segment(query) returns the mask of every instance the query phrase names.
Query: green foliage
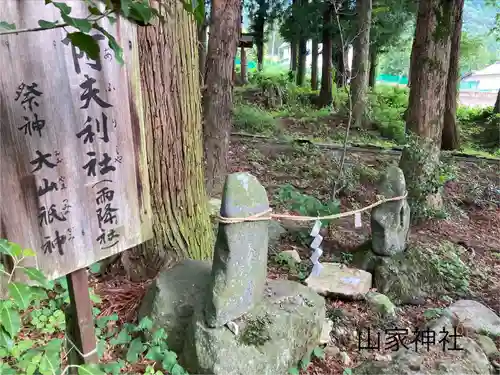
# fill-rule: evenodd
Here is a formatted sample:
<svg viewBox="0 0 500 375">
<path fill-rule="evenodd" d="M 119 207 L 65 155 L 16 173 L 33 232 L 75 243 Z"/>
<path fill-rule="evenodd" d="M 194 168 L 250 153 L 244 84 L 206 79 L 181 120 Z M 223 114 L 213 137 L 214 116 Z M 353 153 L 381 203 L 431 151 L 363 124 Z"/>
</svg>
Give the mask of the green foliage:
<svg viewBox="0 0 500 375">
<path fill-rule="evenodd" d="M 60 14 L 60 19 L 55 21 L 39 20 L 38 24 L 41 29 L 50 29 L 64 27 L 72 27 L 78 31 L 68 32 L 67 35 L 72 44 L 77 47 L 91 59 L 95 59 L 99 56 L 100 48 L 99 44 L 92 36 L 92 31 L 97 31 L 103 34 L 107 38 L 109 47 L 113 50 L 116 59 L 120 64 L 124 64 L 123 57 L 123 50 L 114 37 L 97 23 L 105 18 L 113 25 L 116 21 L 115 15 L 119 14 L 123 15 L 127 19 L 140 25 L 145 25 L 149 24 L 156 18 L 162 19 L 160 12 L 149 4 L 149 0 L 128 0 L 112 1 L 108 0 L 104 2 L 105 6 L 104 9 L 98 4 L 102 3 L 96 0 L 83 0 L 87 6 L 89 14 L 86 18 L 79 18 L 71 16 L 72 7 L 65 2 L 57 2 L 50 0 L 45 0 L 45 5 L 52 5 L 58 9 Z M 182 0 L 186 10 L 194 15 L 197 20 L 203 20 L 205 15 L 204 2 L 195 0 Z M 0 21 L 0 35 L 7 32 L 1 30 L 14 31 L 16 26 L 4 20 Z M 160 4 L 161 7 L 165 7 L 165 5 Z"/>
<path fill-rule="evenodd" d="M 457 111 L 457 119 L 460 124 L 461 135 L 468 144 L 474 148 L 480 150 L 485 150 L 492 153 L 500 155 L 500 114 L 495 114 L 493 107 L 481 108 L 477 108 L 459 107 Z"/>
<path fill-rule="evenodd" d="M 326 202 L 324 203 L 315 197 L 302 193 L 293 186 L 289 184 L 280 187 L 278 194 L 278 199 L 293 211 L 303 216 L 325 216 L 340 213 L 340 203 L 338 200 Z M 327 226 L 331 220 L 322 220 L 322 227 Z"/>
<path fill-rule="evenodd" d="M 435 273 L 437 275 L 442 279 L 446 281 L 446 286 L 449 291 L 461 295 L 465 295 L 469 290 L 470 270 L 468 266 L 461 260 L 460 256 L 459 247 L 458 247 L 451 243 L 443 243 L 436 251 L 431 254 L 431 263 Z"/>
<path fill-rule="evenodd" d="M 369 95 L 368 112 L 369 116 L 382 136 L 395 141 L 402 145 L 405 141 L 405 123 L 403 119 L 408 103 L 409 90 L 406 88 L 402 88 L 395 86 L 378 85 Z"/>
<path fill-rule="evenodd" d="M 305 280 L 308 274 L 308 267 L 303 263 L 299 263 L 294 260 L 288 253 L 280 252 L 274 256 L 274 262 L 279 265 L 287 269 L 292 275 L 296 275 L 299 280 Z"/>
<path fill-rule="evenodd" d="M 299 375 L 301 370 L 306 370 L 312 362 L 313 357 L 314 358 L 319 358 L 317 359 L 322 360 L 325 358 L 325 354 L 323 348 L 319 347 L 316 347 L 311 351 L 306 354 L 299 362 L 298 367 L 294 367 L 290 369 L 288 373 L 291 375 Z"/>
<path fill-rule="evenodd" d="M 240 131 L 251 133 L 269 134 L 273 134 L 277 129 L 276 121 L 270 113 L 265 111 L 259 107 L 254 105 L 245 105 L 238 105 L 233 108 L 233 119 L 234 129 Z"/>
<path fill-rule="evenodd" d="M 36 255 L 31 249 L 22 249 L 19 245 L 0 238 L 0 254 L 11 258 L 13 266 L 9 272 L 0 264 L 0 271 L 8 280 L 8 299 L 0 301 L 0 356 L 3 360 L 0 364 L 0 374 L 5 375 L 23 374 L 58 375 L 65 374 L 70 367 L 78 368 L 78 374 L 106 374 L 119 375 L 128 364 L 133 364 L 145 359 L 153 361 L 171 375 L 187 375 L 186 371 L 178 364 L 176 354 L 168 349 L 166 342 L 166 334 L 163 329 L 153 330 L 152 321 L 146 317 L 141 320 L 138 325 L 125 324 L 119 332 L 116 324 L 109 324 L 118 321 L 118 315 L 97 318 L 95 330 L 98 341 L 98 353 L 101 358 L 107 345 L 115 352 L 122 353 L 125 360 L 92 365 L 65 365 L 60 361 L 67 356 L 64 337 L 66 321 L 64 310 L 69 302 L 68 286 L 64 277 L 54 282 L 47 280 L 38 269 L 23 266 L 22 262 L 27 257 Z M 21 271 L 33 282 L 29 285 L 12 281 L 14 271 Z M 146 374 L 159 375 L 164 372 L 156 371 L 153 366 L 148 366 Z M 100 302 L 100 298 L 91 292 L 91 300 L 96 303 Z M 97 316 L 101 311 L 94 307 L 94 315 Z"/>
</svg>

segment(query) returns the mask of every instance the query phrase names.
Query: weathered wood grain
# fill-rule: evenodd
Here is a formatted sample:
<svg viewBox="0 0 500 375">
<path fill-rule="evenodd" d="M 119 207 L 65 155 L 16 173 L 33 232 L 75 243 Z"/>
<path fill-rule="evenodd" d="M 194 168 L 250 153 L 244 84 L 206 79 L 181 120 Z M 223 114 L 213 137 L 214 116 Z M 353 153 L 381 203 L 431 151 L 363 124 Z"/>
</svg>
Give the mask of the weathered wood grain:
<svg viewBox="0 0 500 375">
<path fill-rule="evenodd" d="M 91 65 L 97 62 L 84 56 L 78 59 L 80 74 L 76 72 L 71 45 L 62 43 L 67 34 L 62 28 L 0 36 L 0 237 L 33 249 L 37 254 L 35 263 L 51 280 L 142 243 L 151 237 L 151 214 L 145 145 L 144 125 L 140 86 L 136 26 L 121 18 L 112 26 L 105 18 L 98 23 L 113 35 L 123 49 L 125 66 L 119 65 L 105 39 L 100 41 L 102 71 L 95 70 Z M 53 21 L 59 19 L 58 9 L 41 1 L 4 0 L 0 9 L 0 19 L 15 24 L 18 29 L 38 27 L 38 19 Z M 96 95 L 111 106 L 103 109 L 94 98 L 85 108 L 87 90 L 80 87 L 87 79 L 95 79 L 92 88 L 100 91 Z M 87 154 L 93 152 L 100 163 L 107 155 L 110 159 L 109 165 L 117 169 L 102 174 L 104 165 L 96 165 L 96 175 L 89 174 L 84 166 L 93 158 Z M 22 105 L 27 86 L 19 97 L 19 85 L 37 83 L 36 89 L 43 94 L 33 100 L 31 111 L 27 102 Z M 57 166 L 51 169 L 46 166 L 34 171 L 37 165 L 32 163 L 38 152 L 51 155 L 48 160 Z M 85 17 L 88 13 L 83 1 L 66 1 L 72 8 L 72 16 Z M 31 130 L 31 136 L 23 126 L 36 115 L 46 123 L 39 131 Z M 117 218 L 99 227 L 98 212 L 104 215 L 108 204 Z M 85 135 L 78 139 L 77 134 L 90 124 L 95 135 L 93 141 L 84 143 Z M 114 191 L 112 200 L 98 199 L 97 193 L 104 188 Z M 52 250 L 48 251 L 47 242 L 56 240 L 56 233 L 66 238 L 60 253 L 57 242 L 52 242 Z M 40 196 L 39 189 L 45 184 L 57 183 L 57 189 Z M 105 119 L 107 115 L 108 143 L 103 132 Z M 61 221 L 49 214 L 51 206 L 55 209 Z M 117 239 L 110 239 L 111 229 L 120 235 Z M 101 244 L 103 232 L 106 241 Z M 113 247 L 106 247 L 117 241 Z"/>
</svg>

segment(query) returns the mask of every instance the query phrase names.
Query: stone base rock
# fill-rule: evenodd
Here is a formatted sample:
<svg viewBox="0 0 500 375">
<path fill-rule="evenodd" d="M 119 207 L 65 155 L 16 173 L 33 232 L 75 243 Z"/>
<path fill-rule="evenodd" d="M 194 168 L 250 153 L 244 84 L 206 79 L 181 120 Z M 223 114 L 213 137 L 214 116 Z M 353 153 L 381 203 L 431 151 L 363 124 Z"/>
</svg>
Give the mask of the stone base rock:
<svg viewBox="0 0 500 375">
<path fill-rule="evenodd" d="M 232 375 L 273 375 L 286 374 L 289 368 L 295 366 L 301 358 L 317 345 L 325 318 L 325 300 L 309 288 L 295 282 L 284 280 L 268 280 L 263 300 L 248 313 L 233 322 L 240 328 L 237 337 L 226 327 L 218 328 L 209 328 L 205 322 L 202 310 L 196 311 L 188 329 L 182 361 L 187 370 L 195 374 Z"/>
<path fill-rule="evenodd" d="M 478 344 L 471 339 L 466 337 L 457 338 L 457 346 L 465 350 L 455 351 L 447 351 L 443 352 L 441 344 L 431 345 L 431 349 L 428 353 L 426 348 L 419 350 L 419 353 L 409 350 L 401 350 L 394 354 L 390 362 L 372 361 L 364 362 L 352 372 L 355 375 L 395 375 L 393 374 L 403 375 L 486 375 L 491 373 L 491 367 L 485 354 L 481 349 Z"/>
<path fill-rule="evenodd" d="M 465 281 L 467 275 L 460 275 L 455 271 L 446 273 L 446 267 L 442 267 L 445 261 L 461 262 L 458 258 L 456 245 L 445 243 L 438 246 L 423 248 L 411 244 L 405 252 L 390 256 L 376 256 L 366 245 L 354 253 L 353 264 L 357 267 L 373 272 L 373 285 L 377 291 L 386 295 L 396 304 L 414 304 L 414 301 L 421 300 L 428 296 L 457 292 L 457 284 Z"/>
<path fill-rule="evenodd" d="M 164 328 L 167 334 L 167 342 L 170 349 L 178 352 L 183 349 L 186 329 L 191 320 L 194 311 L 202 308 L 205 302 L 204 297 L 208 294 L 211 277 L 211 263 L 192 260 L 184 260 L 168 270 L 162 272 L 152 284 L 143 300 L 139 310 L 139 319 L 146 316 L 150 318 L 156 328 Z"/>
<path fill-rule="evenodd" d="M 372 250 L 371 243 L 371 239 L 359 246 L 359 247 L 352 251 L 353 257 L 352 261 L 349 266 L 356 268 L 372 273 L 374 272 L 375 268 L 384 257 L 375 254 Z"/>
<path fill-rule="evenodd" d="M 349 299 L 358 299 L 362 298 L 364 294 L 368 292 L 372 285 L 372 275 L 366 271 L 346 267 L 339 263 L 322 263 L 323 267 L 319 276 L 310 275 L 305 281 L 308 286 L 319 294 L 325 296 L 334 296 Z"/>
<path fill-rule="evenodd" d="M 387 296 L 376 292 L 368 292 L 365 296 L 366 299 L 371 308 L 376 312 L 380 314 L 384 317 L 389 317 L 393 318 L 396 317 L 396 308 Z"/>
<path fill-rule="evenodd" d="M 492 310 L 476 301 L 470 300 L 459 300 L 448 307 L 448 311 L 457 316 L 463 327 L 473 331 L 476 333 L 494 337 L 500 336 L 500 317 L 495 314 Z"/>
</svg>

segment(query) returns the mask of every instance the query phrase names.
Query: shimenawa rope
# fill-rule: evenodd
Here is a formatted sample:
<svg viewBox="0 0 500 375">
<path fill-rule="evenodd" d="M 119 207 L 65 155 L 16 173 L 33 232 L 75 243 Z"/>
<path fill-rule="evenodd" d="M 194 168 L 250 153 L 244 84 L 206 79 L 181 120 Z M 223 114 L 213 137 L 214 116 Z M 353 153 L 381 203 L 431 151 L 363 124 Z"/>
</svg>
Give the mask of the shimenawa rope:
<svg viewBox="0 0 500 375">
<path fill-rule="evenodd" d="M 391 198 L 385 198 L 381 199 L 376 202 L 362 208 L 337 214 L 335 214 L 324 216 L 298 216 L 286 214 L 273 214 L 271 208 L 265 211 L 246 217 L 235 217 L 229 218 L 221 216 L 219 212 L 218 216 L 217 216 L 220 223 L 231 224 L 254 221 L 263 221 L 275 219 L 278 220 L 307 221 L 328 220 L 354 215 L 371 209 L 385 203 L 389 202 L 398 201 L 406 198 L 408 194 L 406 191 L 404 195 Z"/>
</svg>

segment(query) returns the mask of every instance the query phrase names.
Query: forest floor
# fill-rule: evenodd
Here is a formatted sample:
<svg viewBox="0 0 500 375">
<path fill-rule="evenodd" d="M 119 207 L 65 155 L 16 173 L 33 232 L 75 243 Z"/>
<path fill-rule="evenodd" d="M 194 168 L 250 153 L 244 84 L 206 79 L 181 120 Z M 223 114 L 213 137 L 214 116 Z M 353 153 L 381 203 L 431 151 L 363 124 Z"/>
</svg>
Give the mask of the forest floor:
<svg viewBox="0 0 500 375">
<path fill-rule="evenodd" d="M 461 297 L 478 300 L 500 314 L 500 302 L 498 298 L 500 287 L 500 197 L 498 176 L 499 164 L 495 161 L 460 158 L 456 160 L 447 160 L 444 190 L 444 199 L 446 211 L 441 219 L 431 219 L 411 228 L 410 240 L 429 246 L 449 241 L 463 249 L 461 258 L 470 271 L 469 292 Z M 303 193 L 327 202 L 331 197 L 331 188 L 338 162 L 338 151 L 331 151 L 306 144 L 298 144 L 286 146 L 235 136 L 231 144 L 230 158 L 231 172 L 246 171 L 255 175 L 266 188 L 274 211 L 293 213 L 289 205 L 281 199 L 284 186 L 290 184 Z M 327 302 L 327 316 L 342 316 L 342 327 L 352 334 L 348 339 L 333 338 L 335 347 L 348 354 L 348 358 L 327 355 L 325 360 L 315 360 L 303 374 L 319 375 L 342 374 L 345 368 L 353 368 L 362 361 L 377 356 L 384 356 L 382 352 L 358 351 L 357 330 L 378 327 L 383 330 L 384 322 L 372 313 L 365 302 L 349 302 L 330 298 Z M 341 192 L 341 212 L 359 208 L 375 201 L 376 183 L 378 177 L 390 164 L 397 163 L 398 155 L 376 152 L 357 152 L 351 149 L 347 155 L 346 170 L 347 182 Z M 323 251 L 322 262 L 334 261 L 349 264 L 351 251 L 369 239 L 370 233 L 369 212 L 362 215 L 363 226 L 356 229 L 352 218 L 340 219 L 330 226 L 322 245 Z M 446 299 L 428 299 L 422 306 L 404 306 L 399 316 L 401 328 L 409 328 L 412 332 L 437 311 L 449 305 L 454 296 Z M 307 244 L 291 234 L 279 244 L 279 251 L 296 249 L 304 260 L 312 254 Z M 275 264 L 270 253 L 269 278 L 288 278 L 289 269 Z M 304 233 L 310 231 L 311 223 L 305 223 Z"/>
<path fill-rule="evenodd" d="M 391 139 L 382 137 L 378 129 L 350 131 L 343 178 L 337 176 L 346 124 L 345 119 L 324 109 L 318 110 L 298 106 L 277 111 L 266 111 L 252 106 L 255 100 L 248 97 L 236 118 L 241 119 L 239 127 L 235 119 L 235 129 L 251 135 L 233 134 L 229 154 L 230 172 L 247 171 L 256 176 L 266 189 L 274 212 L 297 214 L 287 196 L 291 189 L 326 204 L 331 200 L 332 181 L 341 181 L 339 195 L 341 212 L 365 206 L 376 200 L 376 183 L 381 173 L 391 164 L 397 164 L 400 153 L 398 143 Z M 467 270 L 467 292 L 427 300 L 419 306 L 403 306 L 398 314 L 398 327 L 413 332 L 427 320 L 435 317 L 455 299 L 476 299 L 500 314 L 500 302 L 498 298 L 500 287 L 500 184 L 498 177 L 500 166 L 499 153 L 484 152 L 473 142 L 477 129 L 472 127 L 461 131 L 467 146 L 463 153 L 443 153 L 440 179 L 443 185 L 444 209 L 439 218 L 430 218 L 410 228 L 410 242 L 419 244 L 430 249 L 445 243 L 450 243 L 460 250 L 460 258 Z M 366 335 L 366 328 L 382 331 L 387 328 L 387 322 L 372 312 L 365 301 L 346 301 L 338 299 L 327 299 L 327 316 L 335 323 L 325 359 L 314 360 L 300 375 L 318 375 L 349 374 L 344 370 L 354 368 L 363 361 L 373 358 L 380 360 L 386 358 L 387 350 L 373 351 L 359 350 L 358 331 Z M 128 281 L 120 266 L 116 265 L 106 271 L 106 276 L 95 279 L 93 285 L 103 301 L 98 305 L 101 317 L 117 312 L 120 324 L 135 321 L 139 304 L 150 282 L 134 283 Z M 352 218 L 339 219 L 330 225 L 322 243 L 322 262 L 339 262 L 348 265 L 352 259 L 352 251 L 370 238 L 370 212 L 362 214 L 362 228 L 355 228 Z M 311 255 L 309 232 L 312 225 L 310 221 L 287 233 L 269 255 L 268 278 L 289 278 L 293 272 L 288 267 L 278 264 L 276 254 L 285 250 L 296 250 L 304 261 Z M 141 373 L 149 361 L 145 361 L 127 369 L 127 373 Z M 105 357 L 111 360 L 117 353 L 108 352 Z"/>
</svg>

